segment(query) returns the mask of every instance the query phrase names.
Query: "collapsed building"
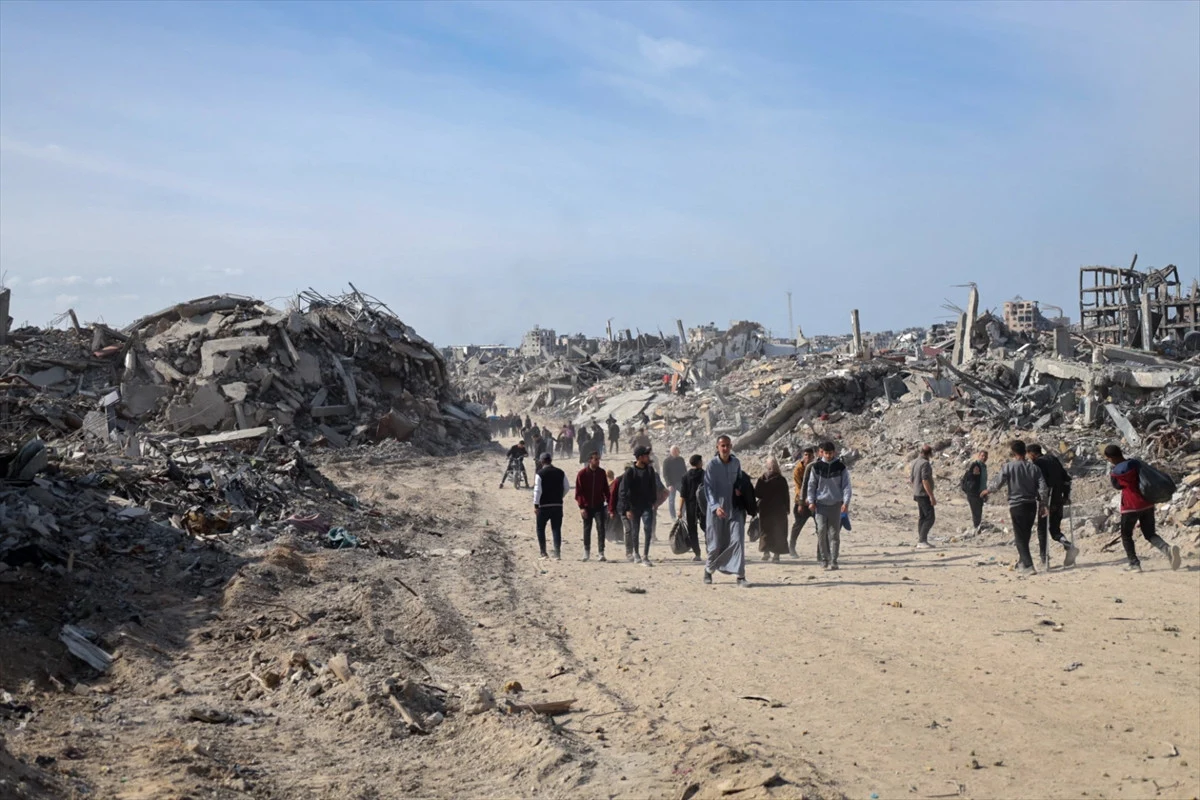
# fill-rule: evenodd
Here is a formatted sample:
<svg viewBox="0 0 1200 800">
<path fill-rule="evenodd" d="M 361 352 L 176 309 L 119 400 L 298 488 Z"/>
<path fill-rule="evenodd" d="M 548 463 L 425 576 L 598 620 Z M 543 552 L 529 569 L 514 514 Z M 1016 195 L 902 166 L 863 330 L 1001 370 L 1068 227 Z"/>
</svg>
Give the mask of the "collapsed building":
<svg viewBox="0 0 1200 800">
<path fill-rule="evenodd" d="M 486 445 L 490 438 L 482 408 L 459 400 L 440 353 L 378 301 L 356 290 L 336 297 L 303 292 L 288 310 L 275 309 L 253 298 L 223 295 L 196 299 L 150 314 L 119 330 L 99 323 L 62 330 L 23 328 L 9 332 L 0 361 L 0 569 L 32 562 L 68 568 L 74 552 L 82 559 L 115 547 L 117 541 L 156 541 L 156 537 L 225 535 L 254 530 L 269 536 L 300 526 L 308 534 L 326 534 L 338 520 L 362 533 L 378 527 L 356 498 L 336 488 L 310 460 L 317 453 L 355 447 L 396 448 L 412 453 L 449 454 Z"/>
<path fill-rule="evenodd" d="M 1136 254 L 1129 268 L 1093 266 L 1080 268 L 1080 331 L 1094 341 L 1150 351 L 1156 348 L 1172 352 L 1200 352 L 1200 285 L 1194 279 L 1186 295 L 1175 264 L 1143 272 L 1135 270 Z"/>
</svg>

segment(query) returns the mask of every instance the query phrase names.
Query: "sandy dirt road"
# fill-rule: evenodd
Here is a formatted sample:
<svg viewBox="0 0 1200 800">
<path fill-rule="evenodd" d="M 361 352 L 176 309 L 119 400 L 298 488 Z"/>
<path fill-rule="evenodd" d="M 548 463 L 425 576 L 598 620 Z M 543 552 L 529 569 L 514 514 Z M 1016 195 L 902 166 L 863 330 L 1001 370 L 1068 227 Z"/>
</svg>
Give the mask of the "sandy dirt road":
<svg viewBox="0 0 1200 800">
<path fill-rule="evenodd" d="M 749 564 L 747 591 L 720 575 L 715 586 L 702 586 L 700 565 L 669 553 L 665 507 L 652 569 L 624 562 L 622 548 L 609 544 L 610 563 L 581 563 L 581 523 L 569 509 L 562 562 L 538 562 L 529 496 L 507 489 L 490 494 L 506 521 L 514 568 L 526 590 L 564 626 L 564 645 L 627 705 L 651 710 L 682 730 L 710 729 L 721 741 L 790 763 L 809 762 L 848 797 L 1194 797 L 1200 789 L 1200 573 L 1192 556 L 1177 573 L 1160 557 L 1144 558 L 1144 574 L 1122 573 L 1117 555 L 1083 551 L 1076 568 L 1024 579 L 1007 570 L 1014 548 L 953 543 L 928 552 L 913 549 L 916 507 L 894 498 L 894 478 L 858 474 L 853 533 L 844 534 L 840 572 L 822 572 L 814 563 L 812 525 L 801 538 L 802 560 Z M 941 505 L 941 532 L 958 531 L 968 517 L 962 502 Z M 550 669 L 553 656 L 548 654 L 531 668 Z M 990 505 L 988 515 L 999 522 L 1005 508 Z"/>
<path fill-rule="evenodd" d="M 21 797 L 235 798 L 739 798 L 1192 798 L 1200 794 L 1200 569 L 1194 552 L 1175 573 L 1158 554 L 1144 556 L 1144 574 L 1122 573 L 1117 555 L 1096 552 L 1102 542 L 1084 539 L 1078 567 L 1022 580 L 1008 570 L 1012 548 L 969 541 L 920 552 L 912 548 L 915 507 L 895 497 L 896 476 L 855 471 L 854 531 L 844 536 L 840 573 L 823 573 L 813 564 L 814 536 L 805 531 L 799 561 L 748 565 L 749 590 L 724 577 L 704 587 L 700 566 L 668 552 L 665 508 L 653 568 L 625 563 L 621 545 L 608 545 L 609 563 L 581 562 L 581 523 L 568 511 L 562 561 L 538 561 L 530 491 L 497 488 L 504 457 L 488 451 L 451 458 L 331 456 L 323 468 L 336 482 L 404 522 L 389 534 L 406 555 L 396 558 L 366 549 L 330 551 L 303 537 L 258 543 L 243 550 L 184 549 L 150 573 L 127 575 L 138 615 L 108 639 L 120 655 L 108 677 L 79 675 L 74 691 L 56 691 L 39 676 L 56 647 L 54 605 L 39 602 L 36 574 L 9 585 L 5 613 L 25 620 L 20 659 L 5 658 L 3 684 L 36 710 L 32 718 L 5 727 L 6 747 L 31 766 L 39 756 L 56 787 Z M 557 718 L 462 710 L 471 685 L 486 684 L 498 695 L 509 680 L 522 683 L 524 701 L 576 699 L 575 711 Z M 387 699 L 399 681 L 415 688 L 414 708 L 445 711 L 445 722 L 415 736 Z M 935 538 L 964 526 L 966 506 L 942 504 Z M 327 665 L 342 653 L 353 676 L 340 681 Z M 196 720 L 197 708 L 225 715 L 218 725 Z M 273 688 L 254 682 L 273 670 L 283 679 Z M 294 667 L 297 653 L 312 661 L 313 671 Z"/>
</svg>

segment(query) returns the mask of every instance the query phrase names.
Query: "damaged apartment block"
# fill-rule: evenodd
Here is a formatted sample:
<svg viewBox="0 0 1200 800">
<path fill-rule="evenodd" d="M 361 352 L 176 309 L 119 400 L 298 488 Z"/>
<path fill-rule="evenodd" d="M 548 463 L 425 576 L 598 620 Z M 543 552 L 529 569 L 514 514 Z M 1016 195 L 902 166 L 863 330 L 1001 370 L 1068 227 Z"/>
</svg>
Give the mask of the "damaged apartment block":
<svg viewBox="0 0 1200 800">
<path fill-rule="evenodd" d="M 1134 269 L 1137 259 L 1136 254 L 1129 268 L 1098 266 L 1083 267 L 1080 271 L 1080 328 L 1084 335 L 1097 342 L 1153 352 L 1158 341 L 1167 352 L 1194 352 L 1200 350 L 1200 287 L 1194 279 L 1189 292 L 1185 296 L 1177 267 L 1173 265 L 1144 272 Z"/>
</svg>

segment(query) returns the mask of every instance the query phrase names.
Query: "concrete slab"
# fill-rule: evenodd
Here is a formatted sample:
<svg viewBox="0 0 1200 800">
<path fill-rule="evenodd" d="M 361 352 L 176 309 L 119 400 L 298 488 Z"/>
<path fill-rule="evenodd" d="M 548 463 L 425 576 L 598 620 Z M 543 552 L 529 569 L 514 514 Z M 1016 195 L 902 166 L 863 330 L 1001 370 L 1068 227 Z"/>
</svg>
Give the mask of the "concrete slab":
<svg viewBox="0 0 1200 800">
<path fill-rule="evenodd" d="M 180 399 L 169 405 L 166 414 L 168 422 L 176 432 L 209 431 L 219 428 L 224 421 L 232 415 L 232 408 L 221 395 L 216 386 L 209 384 L 198 386 L 190 401 Z"/>
<path fill-rule="evenodd" d="M 219 357 L 254 350 L 263 350 L 270 346 L 270 337 L 262 336 L 246 336 L 207 340 L 201 347 L 201 358 L 200 377 L 210 377 L 220 372 L 227 366 L 228 360 Z"/>
<path fill-rule="evenodd" d="M 622 393 L 609 398 L 596 410 L 585 413 L 572 420 L 576 426 L 594 419 L 602 424 L 610 415 L 623 425 L 637 418 L 643 411 L 647 416 L 651 416 L 652 411 L 669 397 L 655 390 L 644 389 Z"/>
<path fill-rule="evenodd" d="M 139 417 L 153 411 L 161 400 L 170 395 L 170 391 L 167 387 L 150 384 L 137 384 L 130 382 L 123 382 L 120 388 L 121 402 L 128 414 L 135 417 Z"/>
<path fill-rule="evenodd" d="M 40 388 L 52 386 L 66 381 L 71 378 L 71 372 L 60 366 L 56 366 L 48 369 L 37 372 L 31 375 L 25 376 L 29 382 Z"/>
<path fill-rule="evenodd" d="M 294 368 L 300 381 L 304 384 L 309 385 L 320 385 L 322 382 L 322 376 L 319 358 L 310 352 L 297 352 L 297 358 Z"/>
</svg>

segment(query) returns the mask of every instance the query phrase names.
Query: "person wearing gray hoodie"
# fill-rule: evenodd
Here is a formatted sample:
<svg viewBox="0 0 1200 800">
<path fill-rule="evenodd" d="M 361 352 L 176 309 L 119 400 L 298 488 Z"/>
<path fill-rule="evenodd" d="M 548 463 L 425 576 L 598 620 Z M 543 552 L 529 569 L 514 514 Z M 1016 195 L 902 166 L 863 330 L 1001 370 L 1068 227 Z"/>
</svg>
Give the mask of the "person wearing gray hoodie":
<svg viewBox="0 0 1200 800">
<path fill-rule="evenodd" d="M 1022 440 L 1013 440 L 1010 445 L 1010 459 L 991 481 L 986 492 L 980 494 L 986 496 L 1007 486 L 1009 507 L 1019 562 L 1018 574 L 1028 576 L 1036 574 L 1030 550 L 1032 531 L 1039 515 L 1048 514 L 1049 488 L 1041 471 L 1034 463 L 1026 460 L 1026 446 Z"/>
<path fill-rule="evenodd" d="M 746 588 L 744 548 L 746 512 L 735 499 L 739 493 L 737 485 L 741 471 L 740 462 L 732 453 L 732 443 L 730 437 L 723 435 L 717 440 L 717 455 L 705 467 L 703 487 L 707 504 L 706 541 L 708 554 L 703 580 L 705 584 L 711 584 L 713 572 L 719 571 L 737 576 L 737 585 Z"/>
<path fill-rule="evenodd" d="M 840 535 L 842 514 L 848 513 L 852 495 L 850 475 L 846 466 L 836 455 L 836 445 L 830 440 L 819 445 L 819 460 L 811 466 L 812 473 L 809 479 L 807 501 L 809 509 L 815 518 L 818 538 L 818 557 L 824 569 L 837 571 L 840 548 Z"/>
</svg>

